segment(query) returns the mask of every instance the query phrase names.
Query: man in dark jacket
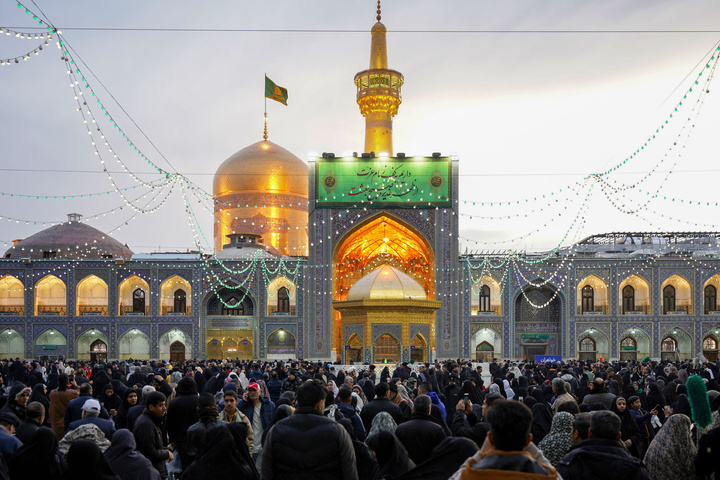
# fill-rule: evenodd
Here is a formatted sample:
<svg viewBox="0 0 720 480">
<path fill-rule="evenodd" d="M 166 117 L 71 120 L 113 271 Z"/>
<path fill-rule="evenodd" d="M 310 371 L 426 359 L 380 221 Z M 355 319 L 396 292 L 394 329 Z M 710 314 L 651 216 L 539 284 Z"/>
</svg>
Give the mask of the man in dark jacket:
<svg viewBox="0 0 720 480">
<path fill-rule="evenodd" d="M 198 420 L 198 395 L 195 382 L 193 378 L 189 376 L 184 376 L 179 382 L 176 388 L 176 396 L 170 403 L 167 409 L 167 419 L 166 424 L 170 443 L 173 444 L 180 457 L 180 462 L 183 469 L 189 465 L 191 460 L 187 455 L 187 432 L 191 425 L 195 424 Z"/>
<path fill-rule="evenodd" d="M 29 442 L 32 438 L 36 431 L 43 424 L 45 417 L 45 409 L 42 403 L 38 402 L 32 402 L 26 406 L 26 420 L 20 423 L 16 430 L 15 436 L 24 444 Z"/>
<path fill-rule="evenodd" d="M 621 434 L 620 430 L 621 424 L 620 418 L 611 411 L 597 411 L 593 413 L 587 439 L 575 445 L 558 464 L 557 470 L 564 480 L 607 479 L 610 471 L 614 480 L 645 480 L 649 479 L 648 473 L 640 461 L 629 454 L 620 443 Z"/>
<path fill-rule="evenodd" d="M 371 429 L 373 419 L 379 412 L 388 412 L 398 425 L 403 422 L 402 413 L 399 406 L 395 404 L 388 398 L 390 390 L 387 383 L 381 382 L 375 388 L 376 398 L 364 405 L 361 411 L 360 416 L 366 431 Z"/>
<path fill-rule="evenodd" d="M 588 383 L 588 387 L 592 386 L 591 392 L 585 396 L 582 403 L 587 405 L 591 405 L 598 402 L 603 404 L 609 410 L 615 399 L 615 395 L 607 391 L 604 387 L 604 381 L 600 378 L 595 378 L 592 383 L 593 384 Z"/>
<path fill-rule="evenodd" d="M 404 446 L 410 458 L 418 465 L 428 458 L 435 447 L 441 443 L 446 437 L 445 433 L 430 414 L 431 407 L 432 403 L 430 398 L 426 395 L 420 395 L 415 399 L 413 407 L 413 413 L 409 421 L 403 423 L 396 429 L 395 434 Z"/>
<path fill-rule="evenodd" d="M 217 424 L 218 418 L 218 413 L 214 395 L 207 393 L 203 393 L 198 398 L 198 421 L 187 429 L 187 437 L 186 454 L 190 459 L 187 464 L 183 464 L 183 469 L 187 468 L 191 462 L 203 455 L 205 451 L 205 443 L 207 430 L 212 425 Z"/>
<path fill-rule="evenodd" d="M 90 424 L 96 425 L 110 442 L 115 431 L 114 423 L 110 420 L 98 418 L 101 408 L 100 404 L 97 399 L 89 398 L 85 402 L 82 408 L 82 419 L 70 423 L 68 427 L 68 431 L 74 430 L 83 425 Z"/>
<path fill-rule="evenodd" d="M 268 480 L 283 479 L 302 480 L 306 479 L 319 480 L 331 479 L 354 480 L 358 479 L 354 449 L 351 438 L 342 426 L 333 420 L 322 415 L 327 397 L 327 387 L 317 379 L 302 385 L 298 390 L 297 395 L 298 407 L 293 415 L 277 423 L 267 434 L 261 469 L 263 478 Z"/>
<path fill-rule="evenodd" d="M 462 389 L 457 385 L 458 377 L 456 374 L 452 373 L 448 377 L 448 384 L 442 391 L 445 397 L 445 404 L 448 423 L 450 423 L 457 404 L 462 396 Z"/>
<path fill-rule="evenodd" d="M 254 382 L 249 383 L 246 391 L 243 395 L 243 398 L 238 402 L 237 409 L 247 417 L 252 427 L 254 440 L 253 449 L 253 455 L 256 459 L 262 449 L 262 432 L 269 427 L 275 412 L 275 404 L 268 399 L 260 396 L 259 385 Z"/>
<path fill-rule="evenodd" d="M 283 382 L 279 379 L 278 374 L 275 370 L 270 373 L 270 379 L 267 383 L 267 386 L 270 397 L 270 399 L 273 403 L 277 403 L 282 391 Z"/>
<path fill-rule="evenodd" d="M 93 391 L 91 383 L 85 382 L 79 388 L 79 396 L 69 402 L 68 406 L 65 412 L 64 420 L 65 430 L 67 432 L 71 423 L 76 421 L 82 419 L 83 406 L 88 399 L 92 398 Z M 102 407 L 98 417 L 104 419 L 109 419 L 109 413 Z"/>
<path fill-rule="evenodd" d="M 135 438 L 137 451 L 149 459 L 155 469 L 159 472 L 162 479 L 168 479 L 168 474 L 166 464 L 167 461 L 172 461 L 174 457 L 172 452 L 166 449 L 163 445 L 161 431 L 161 427 L 166 410 L 166 396 L 160 392 L 151 392 L 146 399 L 146 409 L 135 423 L 133 433 Z"/>
<path fill-rule="evenodd" d="M 349 419 L 352 423 L 356 439 L 361 442 L 364 442 L 366 437 L 366 433 L 361 419 L 352 405 L 352 394 L 350 390 L 344 387 L 340 388 L 337 398 L 338 400 L 338 410 L 342 413 L 345 418 Z"/>
</svg>

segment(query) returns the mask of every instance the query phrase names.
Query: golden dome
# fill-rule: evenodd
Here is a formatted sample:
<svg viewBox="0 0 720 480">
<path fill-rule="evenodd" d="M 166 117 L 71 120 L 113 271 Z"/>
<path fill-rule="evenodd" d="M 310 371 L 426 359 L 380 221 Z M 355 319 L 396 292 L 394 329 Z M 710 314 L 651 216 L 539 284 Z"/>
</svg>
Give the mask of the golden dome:
<svg viewBox="0 0 720 480">
<path fill-rule="evenodd" d="M 253 192 L 295 194 L 307 197 L 308 193 L 308 165 L 299 158 L 284 148 L 269 141 L 260 141 L 237 152 L 222 163 L 216 172 L 213 184 L 213 192 L 215 197 L 235 192 Z"/>
<path fill-rule="evenodd" d="M 347 301 L 375 299 L 395 299 L 400 300 L 404 299 L 427 300 L 427 294 L 420 284 L 404 273 L 388 265 L 384 265 L 360 279 L 349 291 L 347 297 Z"/>
<path fill-rule="evenodd" d="M 215 201 L 214 250 L 217 254 L 222 251 L 229 235 L 242 233 L 260 235 L 266 244 L 274 247 L 280 254 L 294 256 L 307 256 L 308 165 L 289 151 L 269 141 L 260 141 L 237 152 L 220 165 L 214 177 L 213 192 Z"/>
</svg>

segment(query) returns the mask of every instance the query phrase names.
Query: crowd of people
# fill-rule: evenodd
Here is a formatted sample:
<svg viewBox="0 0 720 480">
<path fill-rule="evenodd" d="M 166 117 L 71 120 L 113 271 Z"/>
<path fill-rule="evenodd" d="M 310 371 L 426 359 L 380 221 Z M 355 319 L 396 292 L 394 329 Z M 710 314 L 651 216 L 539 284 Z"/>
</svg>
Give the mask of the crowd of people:
<svg viewBox="0 0 720 480">
<path fill-rule="evenodd" d="M 508 479 L 636 479 L 669 480 L 720 479 L 720 391 L 718 362 L 592 362 L 570 361 L 560 364 L 492 361 L 487 372 L 469 361 L 455 360 L 419 365 L 360 365 L 349 367 L 314 362 L 214 361 L 115 361 L 96 364 L 80 361 L 23 361 L 16 359 L 0 363 L 0 479 L 204 479 L 208 478 L 386 480 L 503 478 Z"/>
</svg>

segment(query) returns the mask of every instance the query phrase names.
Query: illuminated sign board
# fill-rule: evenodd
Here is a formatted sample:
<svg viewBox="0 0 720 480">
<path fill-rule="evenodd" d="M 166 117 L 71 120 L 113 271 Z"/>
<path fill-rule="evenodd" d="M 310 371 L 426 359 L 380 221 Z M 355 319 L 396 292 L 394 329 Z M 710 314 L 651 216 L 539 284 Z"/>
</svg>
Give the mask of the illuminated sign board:
<svg viewBox="0 0 720 480">
<path fill-rule="evenodd" d="M 446 207 L 451 206 L 451 157 L 367 158 L 345 158 L 317 158 L 315 163 L 316 185 L 316 208 L 323 208 L 359 206 L 370 208 L 405 207 L 425 208 Z"/>
</svg>

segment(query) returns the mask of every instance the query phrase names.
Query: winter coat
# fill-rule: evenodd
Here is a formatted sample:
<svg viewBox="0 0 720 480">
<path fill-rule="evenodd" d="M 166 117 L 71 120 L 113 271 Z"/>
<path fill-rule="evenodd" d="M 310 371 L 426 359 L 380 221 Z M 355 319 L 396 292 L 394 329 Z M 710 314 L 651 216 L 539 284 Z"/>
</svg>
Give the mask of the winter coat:
<svg viewBox="0 0 720 480">
<path fill-rule="evenodd" d="M 293 415 L 277 423 L 268 433 L 262 460 L 262 479 L 320 480 L 329 479 L 357 480 L 356 458 L 352 441 L 349 435 L 341 425 L 329 418 L 322 416 L 321 412 L 311 407 L 299 407 Z"/>
<path fill-rule="evenodd" d="M 558 478 L 557 472 L 550 465 L 538 462 L 527 452 L 509 452 L 493 450 L 487 453 L 478 461 L 474 455 L 467 461 L 460 476 L 460 480 L 487 479 L 515 480 L 513 479 L 553 480 Z"/>
<path fill-rule="evenodd" d="M 168 404 L 166 425 L 170 443 L 175 443 L 180 459 L 181 465 L 185 466 L 189 465 L 189 459 L 186 454 L 186 444 L 187 432 L 191 425 L 198 421 L 198 414 L 197 410 L 198 402 L 198 396 L 194 380 L 191 377 L 187 376 L 180 381 L 176 390 L 176 397 Z"/>
<path fill-rule="evenodd" d="M 163 479 L 168 478 L 166 462 L 169 458 L 169 451 L 164 448 L 160 428 L 163 419 L 146 409 L 135 423 L 133 432 L 137 447 L 137 451 L 144 455 L 153 465 Z"/>
<path fill-rule="evenodd" d="M 275 410 L 275 404 L 268 399 L 263 397 L 259 397 L 261 402 L 261 407 L 260 411 L 263 430 L 267 428 L 271 424 Z M 254 416 L 255 408 L 252 402 L 247 402 L 242 399 L 240 399 L 236 408 L 247 417 L 252 426 Z"/>
<path fill-rule="evenodd" d="M 64 422 L 66 411 L 70 402 L 74 399 L 78 397 L 78 391 L 68 389 L 61 391 L 56 389 L 50 392 L 49 398 L 50 400 L 50 408 L 48 414 L 50 418 L 51 427 L 57 438 L 59 441 L 65 434 L 65 424 Z"/>
<path fill-rule="evenodd" d="M 372 421 L 377 414 L 383 411 L 389 413 L 397 425 L 403 422 L 402 414 L 400 407 L 387 398 L 375 398 L 375 399 L 364 405 L 360 414 L 360 416 L 366 431 L 369 431 L 372 425 Z"/>
<path fill-rule="evenodd" d="M 356 411 L 352 406 L 353 405 L 338 403 L 338 409 L 345 418 L 349 419 L 352 423 L 354 430 L 356 438 L 359 442 L 364 442 L 366 438 L 366 433 L 362 421 Z"/>
<path fill-rule="evenodd" d="M 612 479 L 617 480 L 649 480 L 648 472 L 639 460 L 631 455 L 615 440 L 599 438 L 590 438 L 575 445 L 559 463 L 557 470 L 564 480 L 603 480 L 608 478 L 608 472 L 612 472 Z"/>
<path fill-rule="evenodd" d="M 276 403 L 280 397 L 282 393 L 283 382 L 278 379 L 272 379 L 267 382 L 267 386 L 270 396 L 271 402 Z"/>
<path fill-rule="evenodd" d="M 435 423 L 435 419 L 428 414 L 420 413 L 413 413 L 410 420 L 399 425 L 395 432 L 395 434 L 407 451 L 410 458 L 416 464 L 422 463 L 431 453 L 434 448 L 442 442 L 446 437 L 445 433 L 441 427 Z"/>
</svg>

